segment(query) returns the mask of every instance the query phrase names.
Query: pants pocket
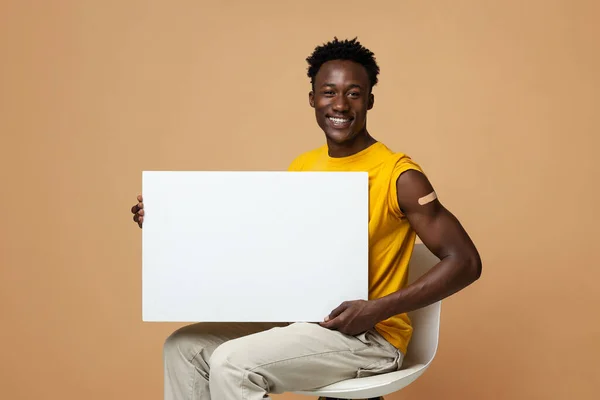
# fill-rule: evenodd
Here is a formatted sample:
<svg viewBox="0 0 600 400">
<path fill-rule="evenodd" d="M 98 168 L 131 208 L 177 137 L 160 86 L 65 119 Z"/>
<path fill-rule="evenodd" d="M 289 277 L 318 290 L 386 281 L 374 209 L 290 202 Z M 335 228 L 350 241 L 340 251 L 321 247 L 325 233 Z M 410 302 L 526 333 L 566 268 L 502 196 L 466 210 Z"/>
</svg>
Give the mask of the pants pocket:
<svg viewBox="0 0 600 400">
<path fill-rule="evenodd" d="M 398 371 L 401 367 L 403 359 L 403 355 L 400 351 L 396 350 L 396 354 L 392 357 L 385 357 L 379 361 L 376 362 L 363 368 L 359 368 L 356 375 L 357 378 L 360 378 L 377 375 L 391 372 Z"/>
<path fill-rule="evenodd" d="M 402 352 L 397 349 L 383 338 L 376 330 L 371 330 L 357 336 L 355 337 L 373 350 L 380 354 L 377 361 L 364 367 L 358 369 L 356 376 L 358 378 L 382 374 L 399 370 L 401 368 L 404 356 Z"/>
</svg>

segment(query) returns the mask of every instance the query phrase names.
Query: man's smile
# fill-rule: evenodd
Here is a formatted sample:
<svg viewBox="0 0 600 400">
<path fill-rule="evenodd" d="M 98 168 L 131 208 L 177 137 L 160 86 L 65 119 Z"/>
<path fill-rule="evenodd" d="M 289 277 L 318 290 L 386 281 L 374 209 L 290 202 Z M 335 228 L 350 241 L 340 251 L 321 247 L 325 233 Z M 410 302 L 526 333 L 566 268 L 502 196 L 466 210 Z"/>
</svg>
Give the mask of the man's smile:
<svg viewBox="0 0 600 400">
<path fill-rule="evenodd" d="M 328 116 L 327 118 L 328 120 L 334 128 L 342 129 L 350 126 L 353 120 L 353 118 L 347 117 L 336 117 Z"/>
</svg>

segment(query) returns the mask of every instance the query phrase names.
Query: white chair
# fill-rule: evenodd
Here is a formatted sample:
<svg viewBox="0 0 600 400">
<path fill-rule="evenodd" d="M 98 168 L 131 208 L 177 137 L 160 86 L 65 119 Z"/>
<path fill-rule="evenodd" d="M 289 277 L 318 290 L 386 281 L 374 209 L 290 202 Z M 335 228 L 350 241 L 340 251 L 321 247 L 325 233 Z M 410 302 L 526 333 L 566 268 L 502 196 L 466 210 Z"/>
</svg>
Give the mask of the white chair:
<svg viewBox="0 0 600 400">
<path fill-rule="evenodd" d="M 413 335 L 402 365 L 401 370 L 374 376 L 347 380 L 333 384 L 311 391 L 300 391 L 295 393 L 304 395 L 330 397 L 341 399 L 365 399 L 382 396 L 395 392 L 409 385 L 422 375 L 432 362 L 436 353 L 438 344 L 441 307 L 441 301 L 409 313 L 413 327 Z M 409 272 L 409 282 L 412 282 L 422 275 L 440 260 L 434 255 L 421 243 L 417 243 L 410 261 Z"/>
</svg>

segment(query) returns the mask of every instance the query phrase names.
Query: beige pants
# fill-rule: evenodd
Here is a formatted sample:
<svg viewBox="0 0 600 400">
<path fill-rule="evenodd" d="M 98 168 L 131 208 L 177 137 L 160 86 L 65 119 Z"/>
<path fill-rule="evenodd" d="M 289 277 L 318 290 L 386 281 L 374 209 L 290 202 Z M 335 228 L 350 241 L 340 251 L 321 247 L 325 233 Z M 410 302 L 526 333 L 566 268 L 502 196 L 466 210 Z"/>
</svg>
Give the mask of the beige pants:
<svg viewBox="0 0 600 400">
<path fill-rule="evenodd" d="M 313 323 L 273 324 L 261 323 L 200 323 L 183 327 L 172 334 L 165 342 L 164 353 L 165 400 L 259 400 L 267 398 L 268 393 L 279 393 L 317 388 L 343 380 L 394 371 L 400 368 L 404 355 L 374 330 L 355 337 L 327 329 Z"/>
</svg>

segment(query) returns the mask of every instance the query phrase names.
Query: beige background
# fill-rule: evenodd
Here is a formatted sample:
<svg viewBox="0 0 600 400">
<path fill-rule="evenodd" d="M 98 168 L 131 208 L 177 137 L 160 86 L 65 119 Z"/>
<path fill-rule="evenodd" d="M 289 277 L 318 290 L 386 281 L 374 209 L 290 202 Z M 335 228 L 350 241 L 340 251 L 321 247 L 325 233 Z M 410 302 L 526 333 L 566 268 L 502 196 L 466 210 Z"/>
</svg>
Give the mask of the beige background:
<svg viewBox="0 0 600 400">
<path fill-rule="evenodd" d="M 460 218 L 476 242 L 484 259 L 484 277 L 474 286 L 444 303 L 440 350 L 430 370 L 417 383 L 387 399 L 590 399 L 598 397 L 600 322 L 598 284 L 600 276 L 595 248 L 598 240 L 598 164 L 593 161 L 599 144 L 600 34 L 598 2 L 592 1 L 307 1 L 2 1 L 0 8 L 0 203 L 0 353 L 0 399 L 162 399 L 161 347 L 167 334 L 180 325 L 141 323 L 141 236 L 128 211 L 140 189 L 142 169 L 202 170 L 284 170 L 294 156 L 324 141 L 307 102 L 308 83 L 304 59 L 315 46 L 336 36 L 357 37 L 375 52 L 383 71 L 368 125 L 372 134 L 396 150 L 406 152 L 426 168 L 443 202 Z M 289 400 L 305 398 L 288 394 L 275 397 Z"/>
</svg>

